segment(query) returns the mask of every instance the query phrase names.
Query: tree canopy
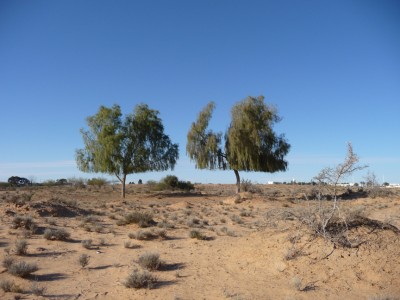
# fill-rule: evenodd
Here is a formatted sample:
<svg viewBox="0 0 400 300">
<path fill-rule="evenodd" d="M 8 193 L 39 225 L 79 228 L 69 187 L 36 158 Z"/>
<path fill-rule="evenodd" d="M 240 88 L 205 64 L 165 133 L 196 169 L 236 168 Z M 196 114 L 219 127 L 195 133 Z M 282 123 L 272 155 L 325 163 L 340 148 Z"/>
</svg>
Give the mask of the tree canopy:
<svg viewBox="0 0 400 300">
<path fill-rule="evenodd" d="M 288 164 L 285 157 L 291 147 L 286 140 L 284 135 L 277 135 L 273 130 L 273 125 L 281 120 L 275 107 L 265 104 L 263 95 L 258 97 L 248 97 L 232 107 L 231 114 L 231 122 L 224 136 L 225 144 L 222 149 L 222 132 L 212 132 L 208 127 L 215 105 L 212 101 L 199 113 L 197 120 L 193 122 L 187 136 L 187 153 L 192 161 L 195 161 L 197 168 L 214 170 L 215 169 L 230 169 L 234 171 L 236 176 L 237 191 L 240 192 L 240 180 L 239 171 L 251 171 L 270 172 L 285 171 Z"/>
<path fill-rule="evenodd" d="M 84 172 L 105 173 L 116 176 L 122 185 L 122 197 L 125 197 L 125 181 L 128 174 L 145 172 L 150 171 L 163 171 L 169 169 L 173 169 L 179 156 L 177 144 L 173 144 L 168 136 L 164 132 L 164 128 L 161 120 L 158 116 L 159 112 L 150 108 L 145 104 L 140 104 L 135 107 L 133 114 L 128 114 L 123 120 L 120 106 L 115 105 L 110 108 L 101 106 L 96 114 L 87 118 L 88 130 L 81 129 L 84 144 L 84 148 L 76 150 L 76 159 L 78 168 Z"/>
</svg>

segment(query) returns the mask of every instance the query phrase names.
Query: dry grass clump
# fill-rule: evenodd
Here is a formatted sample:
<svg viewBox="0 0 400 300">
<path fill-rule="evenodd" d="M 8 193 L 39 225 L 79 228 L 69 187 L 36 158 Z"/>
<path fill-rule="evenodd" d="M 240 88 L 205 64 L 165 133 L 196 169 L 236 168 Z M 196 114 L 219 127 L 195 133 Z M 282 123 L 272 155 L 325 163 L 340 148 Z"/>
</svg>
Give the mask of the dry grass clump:
<svg viewBox="0 0 400 300">
<path fill-rule="evenodd" d="M 128 237 L 132 239 L 143 240 L 150 240 L 155 238 L 156 237 L 151 231 L 145 230 L 140 230 L 138 231 L 133 233 L 129 233 L 128 236 Z"/>
<path fill-rule="evenodd" d="M 21 256 L 26 255 L 27 253 L 28 244 L 26 240 L 22 239 L 15 241 L 15 254 Z"/>
<path fill-rule="evenodd" d="M 156 230 L 155 233 L 158 237 L 162 239 L 166 239 L 168 238 L 167 234 L 167 230 L 163 229 L 158 229 L 160 230 Z"/>
<path fill-rule="evenodd" d="M 234 237 L 236 236 L 236 234 L 233 230 L 229 229 L 228 228 L 224 226 L 224 228 L 223 226 L 220 230 L 220 232 L 229 236 Z"/>
<path fill-rule="evenodd" d="M 16 284 L 12 281 L 6 280 L 1 280 L 0 283 L 0 287 L 4 292 L 21 293 L 22 291 L 22 289 Z"/>
<path fill-rule="evenodd" d="M 58 204 L 64 206 L 76 208 L 78 207 L 78 203 L 77 200 L 71 199 L 63 199 L 58 197 L 54 197 L 50 199 L 49 198 L 49 202 L 53 204 Z"/>
<path fill-rule="evenodd" d="M 153 288 L 158 280 L 156 276 L 146 271 L 133 270 L 124 283 L 124 286 L 128 288 L 136 288 L 134 289 L 146 288 L 150 289 Z"/>
<path fill-rule="evenodd" d="M 207 238 L 203 233 L 198 230 L 191 230 L 189 233 L 189 237 L 193 239 L 204 240 L 208 239 Z"/>
<path fill-rule="evenodd" d="M 47 228 L 44 232 L 44 238 L 48 240 L 58 240 L 63 241 L 67 240 L 70 236 L 70 233 L 63 229 L 55 229 Z"/>
<path fill-rule="evenodd" d="M 103 227 L 99 222 L 98 218 L 97 217 L 92 215 L 87 215 L 89 216 L 85 216 L 81 221 L 79 225 L 81 227 L 87 231 L 90 232 L 90 231 L 94 231 L 98 233 L 100 233 L 103 231 Z"/>
<path fill-rule="evenodd" d="M 125 216 L 122 220 L 118 220 L 116 224 L 120 226 L 130 224 L 138 224 L 141 228 L 150 227 L 156 225 L 156 223 L 153 219 L 153 215 L 147 212 L 132 212 Z"/>
<path fill-rule="evenodd" d="M 256 193 L 260 194 L 262 192 L 260 188 L 254 184 L 249 180 L 242 179 L 240 186 L 241 186 L 241 189 L 243 192 Z"/>
<path fill-rule="evenodd" d="M 83 269 L 85 267 L 89 264 L 90 258 L 91 257 L 86 254 L 83 254 L 79 256 L 78 261 L 78 262 Z"/>
<path fill-rule="evenodd" d="M 167 220 L 163 220 L 157 224 L 157 227 L 162 228 L 166 228 L 171 229 L 175 228 L 175 225 L 171 223 L 170 224 Z"/>
<path fill-rule="evenodd" d="M 46 290 L 46 288 L 37 284 L 37 282 L 33 282 L 31 288 L 31 293 L 35 295 L 36 296 L 43 296 Z"/>
<path fill-rule="evenodd" d="M 81 242 L 82 246 L 83 247 L 87 249 L 91 249 L 92 245 L 92 240 L 90 239 L 86 240 L 82 240 Z"/>
<path fill-rule="evenodd" d="M 32 217 L 30 216 L 15 216 L 13 220 L 12 221 L 12 228 L 16 229 L 21 228 L 31 231 L 32 233 L 36 232 L 37 228 L 37 226 L 34 222 Z"/>
<path fill-rule="evenodd" d="M 243 220 L 237 215 L 232 215 L 231 218 L 232 222 L 233 222 L 237 224 L 243 224 Z"/>
<path fill-rule="evenodd" d="M 48 224 L 54 226 L 58 225 L 57 224 L 56 220 L 54 219 L 56 218 L 50 217 L 48 218 L 46 218 L 47 225 Z"/>
<path fill-rule="evenodd" d="M 167 232 L 165 229 L 161 229 L 159 230 L 154 231 L 144 230 L 140 230 L 136 232 L 130 233 L 129 232 L 128 237 L 132 239 L 143 240 L 150 240 L 160 237 L 158 238 L 166 239 L 167 237 Z"/>
<path fill-rule="evenodd" d="M 198 218 L 194 217 L 192 218 L 190 218 L 187 222 L 187 226 L 190 227 L 201 227 L 200 222 L 200 220 Z"/>
<path fill-rule="evenodd" d="M 139 247 L 135 245 L 130 241 L 125 241 L 124 244 L 124 248 L 131 249 L 132 249 Z"/>
<path fill-rule="evenodd" d="M 294 247 L 290 247 L 292 248 L 287 249 L 286 254 L 285 252 L 284 259 L 287 260 L 292 260 L 304 254 L 303 253 L 300 249 Z"/>
<path fill-rule="evenodd" d="M 141 255 L 138 260 L 139 265 L 148 270 L 152 271 L 157 270 L 162 266 L 162 262 L 159 257 L 159 254 L 157 253 L 145 253 Z"/>
<path fill-rule="evenodd" d="M 8 255 L 6 256 L 5 256 L 2 262 L 2 266 L 6 269 L 8 270 L 10 267 L 14 262 L 15 261 L 14 258 Z"/>
<path fill-rule="evenodd" d="M 37 265 L 35 264 L 30 264 L 23 261 L 12 261 L 10 265 L 8 266 L 7 271 L 11 274 L 15 276 L 24 278 L 27 277 L 32 273 L 37 271 L 38 269 Z"/>
</svg>

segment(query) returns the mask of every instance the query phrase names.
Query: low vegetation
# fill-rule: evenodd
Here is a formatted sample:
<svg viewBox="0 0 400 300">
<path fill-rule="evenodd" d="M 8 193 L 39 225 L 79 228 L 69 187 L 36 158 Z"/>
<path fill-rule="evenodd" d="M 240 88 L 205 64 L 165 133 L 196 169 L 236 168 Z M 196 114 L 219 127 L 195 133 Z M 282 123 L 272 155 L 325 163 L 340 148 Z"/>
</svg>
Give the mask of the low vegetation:
<svg viewBox="0 0 400 300">
<path fill-rule="evenodd" d="M 162 262 L 159 257 L 159 254 L 157 253 L 145 253 L 140 256 L 138 260 L 139 265 L 148 270 L 153 271 L 157 270 L 162 266 Z"/>
<path fill-rule="evenodd" d="M 44 232 L 44 238 L 48 240 L 54 240 L 65 241 L 69 239 L 70 235 L 71 234 L 64 229 L 61 229 L 63 228 L 55 229 L 47 228 Z"/>
<path fill-rule="evenodd" d="M 135 211 L 125 215 L 123 219 L 118 221 L 117 225 L 138 224 L 141 228 L 150 227 L 156 225 L 156 223 L 153 219 L 153 217 L 151 213 L 145 212 L 141 212 Z"/>
<path fill-rule="evenodd" d="M 0 280 L 0 288 L 5 292 L 20 293 L 22 292 L 22 288 L 14 282 L 9 280 Z"/>
<path fill-rule="evenodd" d="M 3 253 L 0 297 L 64 297 L 65 286 L 78 286 L 82 289 L 70 291 L 71 297 L 95 298 L 94 287 L 99 297 L 120 298 L 200 298 L 209 287 L 209 298 L 261 299 L 268 297 L 284 298 L 288 296 L 323 298 L 331 289 L 340 297 L 357 297 L 356 293 L 378 295 L 383 291 L 388 295 L 395 295 L 399 289 L 395 282 L 400 271 L 398 258 L 400 193 L 393 188 L 389 197 L 370 197 L 358 187 L 337 186 L 336 201 L 337 209 L 332 213 L 335 203 L 333 190 L 325 184 L 305 185 L 256 185 L 243 180 L 242 190 L 247 192 L 236 195 L 230 186 L 197 184 L 195 193 L 180 192 L 176 187 L 160 194 L 152 186 L 132 184 L 128 186 L 126 200 L 119 199 L 118 191 L 111 186 L 78 188 L 68 183 L 57 187 L 20 187 L 0 192 L 0 207 L 4 226 L 0 227 L 0 247 Z M 166 183 L 174 185 L 177 179 L 167 175 Z M 352 291 L 342 288 L 346 282 L 355 287 Z M 373 287 L 366 273 L 375 275 Z M 11 203 L 6 199 L 29 199 Z M 265 279 L 262 287 L 257 283 L 259 278 Z M 23 295 L 7 295 L 3 293 L 23 293 Z M 271 283 L 276 287 L 271 296 Z M 331 277 L 336 273 L 342 276 Z"/>
<path fill-rule="evenodd" d="M 81 254 L 78 259 L 78 262 L 83 269 L 85 267 L 89 264 L 90 258 L 87 254 Z"/>
<path fill-rule="evenodd" d="M 156 186 L 157 191 L 158 190 L 183 190 L 187 191 L 194 190 L 194 185 L 189 181 L 183 181 L 179 180 L 177 176 L 171 175 L 169 175 L 160 180 L 160 181 Z"/>
<path fill-rule="evenodd" d="M 27 277 L 38 270 L 38 268 L 36 264 L 31 264 L 24 261 L 12 261 L 10 265 L 7 267 L 7 271 L 11 274 L 15 276 L 24 278 Z"/>
<path fill-rule="evenodd" d="M 124 286 L 128 288 L 140 289 L 141 288 L 146 288 L 150 289 L 154 287 L 158 280 L 156 276 L 146 271 L 133 270 L 129 275 L 124 283 Z"/>
</svg>

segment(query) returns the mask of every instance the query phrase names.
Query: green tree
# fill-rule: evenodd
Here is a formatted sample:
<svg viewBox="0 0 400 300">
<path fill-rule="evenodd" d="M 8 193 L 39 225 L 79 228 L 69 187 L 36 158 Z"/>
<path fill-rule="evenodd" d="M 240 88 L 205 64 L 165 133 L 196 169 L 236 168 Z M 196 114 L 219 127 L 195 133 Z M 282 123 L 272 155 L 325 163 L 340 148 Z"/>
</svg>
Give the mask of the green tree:
<svg viewBox="0 0 400 300">
<path fill-rule="evenodd" d="M 248 97 L 242 101 L 234 105 L 231 112 L 231 122 L 224 137 L 225 143 L 224 148 L 221 148 L 223 133 L 211 131 L 208 127 L 215 105 L 212 101 L 200 112 L 196 121 L 192 125 L 187 136 L 187 144 L 186 151 L 192 161 L 195 161 L 197 169 L 221 169 L 223 170 L 230 169 L 234 171 L 236 179 L 237 192 L 240 192 L 240 178 L 239 171 L 252 171 L 269 172 L 286 171 L 288 163 L 284 159 L 290 148 L 290 146 L 283 135 L 277 135 L 272 129 L 274 124 L 280 121 L 277 111 L 274 107 L 265 104 L 263 95 L 258 97 Z"/>
<path fill-rule="evenodd" d="M 158 117 L 159 111 L 150 109 L 146 104 L 141 104 L 136 106 L 133 113 L 127 115 L 123 120 L 120 107 L 117 104 L 110 108 L 101 106 L 96 114 L 87 118 L 88 130 L 81 129 L 81 133 L 84 141 L 84 148 L 76 150 L 76 159 L 78 168 L 83 172 L 106 173 L 116 176 L 122 185 L 122 197 L 125 197 L 125 186 L 126 178 L 128 174 L 145 172 L 150 171 L 163 171 L 169 169 L 173 169 L 178 158 L 178 145 L 172 143 L 169 137 L 164 134 L 164 128 L 161 119 Z"/>
</svg>

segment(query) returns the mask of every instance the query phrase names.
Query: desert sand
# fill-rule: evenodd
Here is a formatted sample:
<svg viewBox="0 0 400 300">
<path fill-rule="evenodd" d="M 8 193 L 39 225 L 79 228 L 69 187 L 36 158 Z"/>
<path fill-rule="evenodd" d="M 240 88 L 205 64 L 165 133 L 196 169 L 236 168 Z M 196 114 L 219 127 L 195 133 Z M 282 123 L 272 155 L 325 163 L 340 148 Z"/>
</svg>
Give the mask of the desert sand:
<svg viewBox="0 0 400 300">
<path fill-rule="evenodd" d="M 37 265 L 38 270 L 25 278 L 11 275 L 4 266 L 0 267 L 0 280 L 15 283 L 20 289 L 20 293 L 0 291 L 0 299 L 234 299 L 400 299 L 400 250 L 399 246 L 400 210 L 400 191 L 392 190 L 383 197 L 356 197 L 340 201 L 343 216 L 356 214 L 378 222 L 361 222 L 349 227 L 347 232 L 353 244 L 347 247 L 339 242 L 316 235 L 308 225 L 293 216 L 319 204 L 307 196 L 312 187 L 292 185 L 259 185 L 255 193 L 244 192 L 237 196 L 232 185 L 197 185 L 194 192 L 166 191 L 154 191 L 144 185 L 128 185 L 126 198 L 121 200 L 119 186 L 90 187 L 81 188 L 70 186 L 40 187 L 5 189 L 0 192 L 0 247 L 2 260 L 7 257 Z M 144 270 L 137 260 L 144 253 L 158 253 L 162 262 L 160 269 L 149 272 L 158 278 L 152 288 L 127 288 L 124 284 L 132 270 Z M 149 212 L 154 222 L 141 229 L 138 224 L 121 224 L 123 217 L 132 212 Z M 49 228 L 66 230 L 71 236 L 65 240 L 44 239 L 44 231 Z M 14 226 L 17 216 L 31 216 L 36 228 L 32 230 Z M 16 255 L 15 242 L 22 239 L 26 240 L 28 244 L 26 255 Z M 78 261 L 82 254 L 89 255 L 89 264 L 83 268 Z M 200 232 L 205 239 L 196 239 L 189 236 L 192 229 Z M 32 286 L 43 290 L 35 296 L 32 292 Z M 145 233 L 149 235 L 147 239 L 136 239 Z"/>
</svg>

